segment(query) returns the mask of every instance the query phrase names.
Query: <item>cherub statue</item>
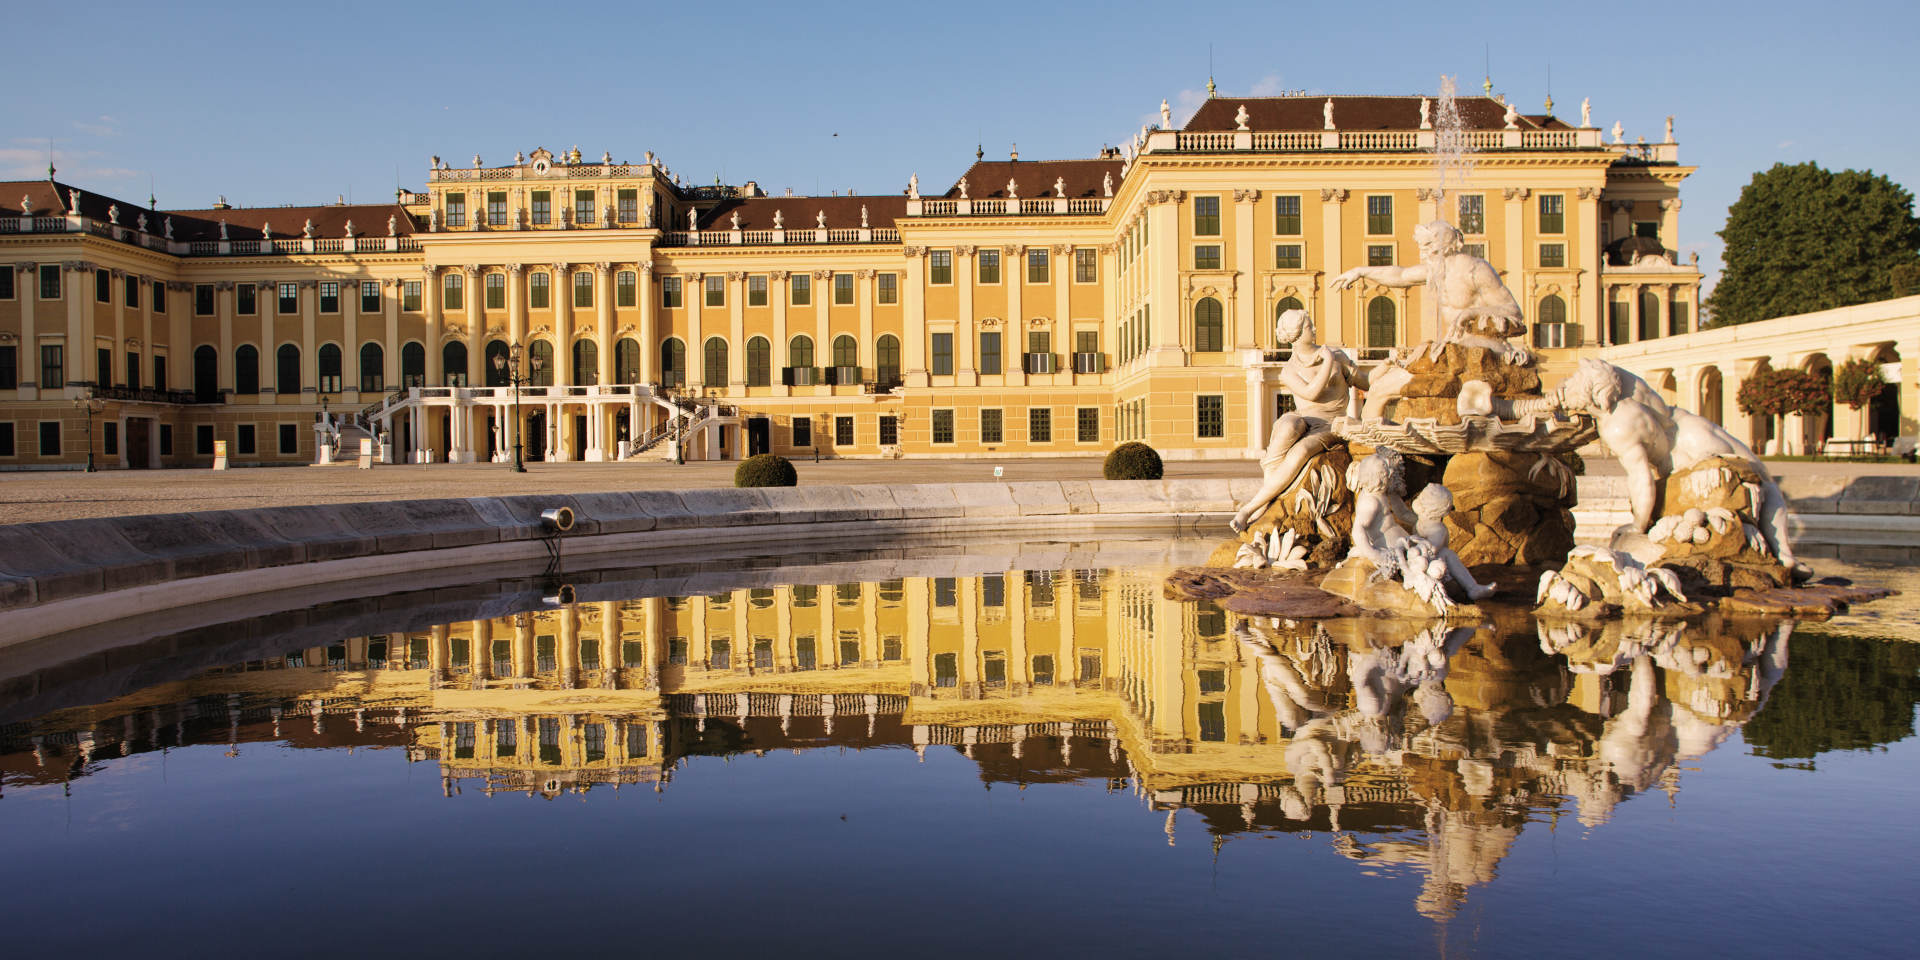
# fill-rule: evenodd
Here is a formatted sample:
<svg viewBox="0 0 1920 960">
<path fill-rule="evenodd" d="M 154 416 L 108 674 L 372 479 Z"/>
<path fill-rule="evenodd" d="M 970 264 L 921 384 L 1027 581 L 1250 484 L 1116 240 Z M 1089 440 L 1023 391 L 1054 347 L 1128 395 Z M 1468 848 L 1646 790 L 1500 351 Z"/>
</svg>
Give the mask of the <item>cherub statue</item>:
<svg viewBox="0 0 1920 960">
<path fill-rule="evenodd" d="M 1332 431 L 1332 421 L 1347 414 L 1353 387 L 1366 385 L 1366 378 L 1343 350 L 1317 342 L 1315 323 L 1305 310 L 1285 310 L 1275 322 L 1276 343 L 1290 343 L 1293 351 L 1280 370 L 1281 383 L 1295 399 L 1296 409 L 1281 416 L 1273 424 L 1272 435 L 1261 461 L 1263 480 L 1260 490 L 1238 510 L 1230 525 L 1237 532 L 1246 531 L 1293 482 L 1308 462 L 1340 440 Z"/>
<path fill-rule="evenodd" d="M 1423 262 L 1410 266 L 1360 266 L 1345 271 L 1328 284 L 1330 289 L 1339 292 L 1361 278 L 1390 287 L 1402 288 L 1425 284 L 1437 288 L 1440 317 L 1440 334 L 1431 351 L 1435 357 L 1447 342 L 1492 349 L 1509 363 L 1524 363 L 1531 357 L 1526 348 L 1508 340 L 1526 332 L 1519 305 L 1487 260 L 1465 253 L 1460 230 L 1440 219 L 1416 226 L 1413 234 Z"/>
<path fill-rule="evenodd" d="M 1682 408 L 1671 406 L 1644 379 L 1597 358 L 1582 359 L 1574 374 L 1557 386 L 1554 397 L 1565 410 L 1591 413 L 1598 421 L 1600 438 L 1625 470 L 1634 528 L 1644 534 L 1653 524 L 1662 484 L 1667 477 L 1710 458 L 1727 457 L 1744 462 L 1764 479 L 1755 509 L 1757 526 L 1774 556 L 1798 578 L 1810 577 L 1812 571 L 1796 560 L 1788 538 L 1789 515 L 1783 495 L 1765 467 L 1751 449 L 1718 424 Z"/>
<path fill-rule="evenodd" d="M 1414 534 L 1432 544 L 1439 556 L 1446 565 L 1451 578 L 1462 587 L 1471 599 L 1478 600 L 1495 593 L 1495 584 L 1480 585 L 1455 552 L 1448 548 L 1450 533 L 1444 521 L 1453 508 L 1453 498 L 1450 490 L 1439 483 L 1429 483 L 1412 501 L 1411 508 L 1417 519 Z"/>
</svg>

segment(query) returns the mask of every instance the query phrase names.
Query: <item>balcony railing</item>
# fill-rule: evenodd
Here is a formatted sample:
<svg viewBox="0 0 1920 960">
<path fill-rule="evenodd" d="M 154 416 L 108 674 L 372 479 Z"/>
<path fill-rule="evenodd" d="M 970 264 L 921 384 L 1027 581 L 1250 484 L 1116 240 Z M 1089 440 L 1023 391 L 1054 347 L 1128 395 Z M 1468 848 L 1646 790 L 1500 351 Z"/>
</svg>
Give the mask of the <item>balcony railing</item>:
<svg viewBox="0 0 1920 960">
<path fill-rule="evenodd" d="M 675 230 L 663 231 L 656 242 L 660 247 L 695 247 L 774 244 L 846 244 L 879 243 L 896 244 L 900 242 L 897 228 L 839 228 L 821 229 L 809 227 L 771 230 Z"/>
<path fill-rule="evenodd" d="M 1202 153 L 1353 151 L 1384 152 L 1430 151 L 1436 148 L 1437 132 L 1431 129 L 1395 130 L 1331 130 L 1253 131 L 1195 131 L 1157 130 L 1148 134 L 1142 153 L 1167 152 Z M 1644 144 L 1606 143 L 1597 127 L 1559 130 L 1484 129 L 1464 131 L 1465 146 L 1473 150 L 1604 150 L 1647 162 L 1678 162 L 1677 143 Z"/>
<path fill-rule="evenodd" d="M 100 399 L 138 402 L 186 405 L 191 404 L 221 402 L 218 398 L 203 400 L 190 390 L 165 390 L 150 388 L 133 388 L 121 386 L 99 386 L 91 388 L 93 396 Z"/>
</svg>

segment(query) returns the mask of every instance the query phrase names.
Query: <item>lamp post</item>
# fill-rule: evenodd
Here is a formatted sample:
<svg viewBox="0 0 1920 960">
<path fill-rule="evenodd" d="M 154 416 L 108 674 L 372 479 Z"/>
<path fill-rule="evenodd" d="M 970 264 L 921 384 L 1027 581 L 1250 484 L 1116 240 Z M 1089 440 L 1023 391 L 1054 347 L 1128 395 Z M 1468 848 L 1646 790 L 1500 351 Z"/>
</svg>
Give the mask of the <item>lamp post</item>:
<svg viewBox="0 0 1920 960">
<path fill-rule="evenodd" d="M 514 472 L 525 473 L 522 450 L 522 423 L 520 405 L 520 388 L 525 379 L 522 372 L 523 347 L 518 342 L 511 346 L 509 353 L 509 368 L 508 375 L 514 390 Z"/>
<path fill-rule="evenodd" d="M 74 398 L 74 405 L 85 413 L 87 461 L 84 472 L 97 472 L 94 456 L 91 423 L 93 414 L 104 410 L 105 402 L 95 397 L 90 390 Z"/>
</svg>

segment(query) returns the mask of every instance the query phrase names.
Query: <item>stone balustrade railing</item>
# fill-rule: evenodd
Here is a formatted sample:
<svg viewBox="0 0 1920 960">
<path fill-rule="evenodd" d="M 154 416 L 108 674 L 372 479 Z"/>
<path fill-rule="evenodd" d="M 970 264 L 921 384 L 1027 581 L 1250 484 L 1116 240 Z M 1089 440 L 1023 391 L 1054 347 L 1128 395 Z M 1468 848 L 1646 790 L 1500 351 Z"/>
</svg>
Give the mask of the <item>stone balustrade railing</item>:
<svg viewBox="0 0 1920 960">
<path fill-rule="evenodd" d="M 429 181 L 441 183 L 595 179 L 607 179 L 639 175 L 647 167 L 643 164 L 609 163 L 583 163 L 579 164 L 554 164 L 543 173 L 537 173 L 532 165 L 495 168 L 443 168 L 429 170 Z"/>
<path fill-rule="evenodd" d="M 1326 151 L 1366 152 L 1432 151 L 1437 145 L 1437 130 L 1337 130 L 1317 131 L 1197 131 L 1157 130 L 1149 133 L 1141 153 L 1307 152 Z M 1597 127 L 1560 130 L 1474 130 L 1465 132 L 1466 147 L 1472 150 L 1606 150 L 1645 162 L 1677 162 L 1678 143 L 1606 143 Z"/>
<path fill-rule="evenodd" d="M 901 241 L 897 228 L 821 228 L 811 227 L 768 230 L 739 230 L 723 229 L 662 231 L 655 244 L 662 247 L 692 247 L 797 244 L 852 244 L 875 243 L 896 244 Z"/>
<path fill-rule="evenodd" d="M 1057 215 L 1092 216 L 1104 214 L 1112 203 L 1111 197 L 1075 197 L 1042 196 L 1026 198 L 972 198 L 950 199 L 914 198 L 907 201 L 907 215 L 937 217 L 958 216 Z"/>
<path fill-rule="evenodd" d="M 299 237 L 244 240 L 174 240 L 133 227 L 78 215 L 0 217 L 0 234 L 42 234 L 85 233 L 170 254 L 188 256 L 244 256 L 389 252 L 419 252 L 419 240 L 409 236 L 358 236 L 346 238 Z M 149 219 L 148 227 L 163 223 Z"/>
</svg>

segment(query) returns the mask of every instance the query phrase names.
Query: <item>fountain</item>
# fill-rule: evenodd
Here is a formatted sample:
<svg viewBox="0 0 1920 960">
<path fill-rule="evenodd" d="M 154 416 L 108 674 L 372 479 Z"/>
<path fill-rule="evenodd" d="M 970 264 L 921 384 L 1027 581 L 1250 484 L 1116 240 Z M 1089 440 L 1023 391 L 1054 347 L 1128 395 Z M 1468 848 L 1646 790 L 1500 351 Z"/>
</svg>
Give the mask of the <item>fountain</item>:
<svg viewBox="0 0 1920 960">
<path fill-rule="evenodd" d="M 1285 311 L 1276 322 L 1277 340 L 1293 346 L 1279 373 L 1297 408 L 1276 421 L 1262 462 L 1263 484 L 1232 519 L 1237 538 L 1216 549 L 1207 567 L 1177 570 L 1166 587 L 1174 598 L 1214 599 L 1235 612 L 1309 618 L 1367 613 L 1421 618 L 1470 619 L 1484 615 L 1476 603 L 1498 596 L 1535 603 L 1542 618 L 1598 619 L 1629 615 L 1692 617 L 1713 607 L 1731 612 L 1826 613 L 1887 592 L 1830 583 L 1807 585 L 1813 573 L 1792 554 L 1784 499 L 1758 456 L 1716 423 L 1665 402 L 1648 384 L 1618 367 L 1590 358 L 1552 392 L 1543 390 L 1537 355 L 1516 340 L 1528 331 L 1519 304 L 1489 262 L 1465 250 L 1458 227 L 1437 218 L 1414 228 L 1419 264 L 1353 267 L 1331 280 L 1328 289 L 1425 286 L 1433 306 L 1435 338 L 1367 370 L 1338 348 L 1317 343 L 1313 319 L 1301 310 Z M 1602 546 L 1574 546 L 1577 449 L 1598 440 L 1626 469 L 1633 519 Z M 1435 175 L 1441 201 L 1466 178 L 1472 162 L 1450 78 L 1442 78 L 1436 124 Z"/>
</svg>

